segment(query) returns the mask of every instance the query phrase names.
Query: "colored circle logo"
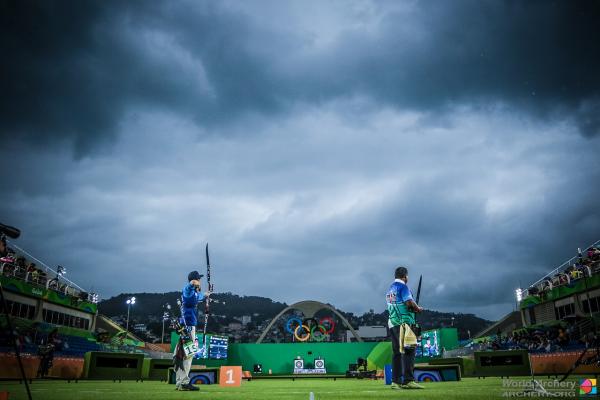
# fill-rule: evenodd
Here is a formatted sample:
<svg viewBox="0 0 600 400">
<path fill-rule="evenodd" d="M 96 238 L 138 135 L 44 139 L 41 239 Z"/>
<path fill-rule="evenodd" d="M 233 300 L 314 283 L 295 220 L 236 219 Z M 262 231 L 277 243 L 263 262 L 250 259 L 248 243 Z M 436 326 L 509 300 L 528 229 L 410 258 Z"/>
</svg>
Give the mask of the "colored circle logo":
<svg viewBox="0 0 600 400">
<path fill-rule="evenodd" d="M 333 333 L 335 327 L 335 323 L 332 317 L 325 317 L 318 320 L 314 318 L 309 318 L 302 320 L 296 317 L 289 318 L 285 325 L 286 331 L 294 336 L 297 341 L 304 342 L 310 339 L 313 341 L 320 342 L 324 340 L 329 334 Z"/>
<path fill-rule="evenodd" d="M 597 393 L 596 379 L 581 379 L 580 382 L 580 387 L 579 394 L 582 395 L 596 395 Z"/>
</svg>

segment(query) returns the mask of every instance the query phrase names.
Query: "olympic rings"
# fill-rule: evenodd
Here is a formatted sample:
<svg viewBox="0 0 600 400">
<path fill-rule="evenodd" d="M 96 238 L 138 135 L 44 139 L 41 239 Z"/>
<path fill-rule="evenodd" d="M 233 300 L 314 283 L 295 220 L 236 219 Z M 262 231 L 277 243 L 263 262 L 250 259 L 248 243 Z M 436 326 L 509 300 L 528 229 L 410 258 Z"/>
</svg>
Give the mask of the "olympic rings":
<svg viewBox="0 0 600 400">
<path fill-rule="evenodd" d="M 295 328 L 294 333 L 294 335 L 297 340 L 301 342 L 305 342 L 306 341 L 311 337 L 311 333 L 309 327 L 305 325 L 299 325 Z M 301 329 L 304 331 L 306 331 L 306 335 L 301 337 L 298 334 L 298 330 Z"/>
<path fill-rule="evenodd" d="M 325 333 L 328 334 L 334 333 L 333 332 L 335 328 L 335 322 L 333 318 L 328 316 L 325 317 L 321 318 L 319 322 L 320 325 L 325 326 L 324 322 L 328 322 L 329 328 Z"/>
<path fill-rule="evenodd" d="M 327 333 L 325 327 L 322 325 L 315 325 L 311 327 L 310 334 L 314 341 L 319 342 L 323 341 L 326 337 Z M 315 336 L 315 330 L 317 329 L 319 330 L 321 334 L 317 336 L 316 334 Z"/>
<path fill-rule="evenodd" d="M 297 317 L 292 317 L 288 319 L 285 325 L 285 330 L 294 336 L 297 341 L 304 342 L 310 340 L 318 342 L 324 341 L 326 337 L 334 332 L 335 326 L 335 322 L 333 318 L 328 316 L 319 319 L 313 318 L 307 318 L 303 320 Z M 318 330 L 319 333 L 315 335 Z"/>
<path fill-rule="evenodd" d="M 291 317 L 286 323 L 286 325 L 285 327 L 287 332 L 291 334 L 294 334 L 295 330 L 296 327 L 302 325 L 303 323 L 304 322 L 300 319 L 295 317 Z M 292 327 L 292 323 L 295 322 L 298 324 L 296 326 Z"/>
</svg>

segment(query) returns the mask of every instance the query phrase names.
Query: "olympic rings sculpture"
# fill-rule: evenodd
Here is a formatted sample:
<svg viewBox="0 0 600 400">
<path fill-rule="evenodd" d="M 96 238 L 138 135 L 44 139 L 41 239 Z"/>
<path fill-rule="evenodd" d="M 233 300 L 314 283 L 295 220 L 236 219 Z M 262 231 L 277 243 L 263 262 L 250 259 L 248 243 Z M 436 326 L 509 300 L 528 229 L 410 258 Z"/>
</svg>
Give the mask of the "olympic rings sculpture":
<svg viewBox="0 0 600 400">
<path fill-rule="evenodd" d="M 335 325 L 335 320 L 331 317 L 323 317 L 318 320 L 315 318 L 308 318 L 303 320 L 296 317 L 292 317 L 287 320 L 285 327 L 286 331 L 294 336 L 297 341 L 305 342 L 312 338 L 313 341 L 320 342 L 324 340 L 328 334 L 334 333 Z"/>
</svg>

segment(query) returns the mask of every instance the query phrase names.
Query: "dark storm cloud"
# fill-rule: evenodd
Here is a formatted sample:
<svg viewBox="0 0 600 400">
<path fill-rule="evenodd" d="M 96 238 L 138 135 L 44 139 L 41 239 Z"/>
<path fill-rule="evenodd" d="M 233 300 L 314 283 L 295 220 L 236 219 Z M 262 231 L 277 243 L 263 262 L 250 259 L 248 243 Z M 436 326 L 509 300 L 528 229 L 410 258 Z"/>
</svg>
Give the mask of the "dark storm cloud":
<svg viewBox="0 0 600 400">
<path fill-rule="evenodd" d="M 99 1 L 65 2 L 3 1 L 0 44 L 5 58 L 1 67 L 3 96 L 0 105 L 0 133 L 4 136 L 25 135 L 47 143 L 67 138 L 74 142 L 79 155 L 88 152 L 96 142 L 114 139 L 120 118 L 136 106 L 158 107 L 193 116 L 200 125 L 223 123 L 250 112 L 266 113 L 283 112 L 296 103 L 318 103 L 361 94 L 398 107 L 432 111 L 460 104 L 485 105 L 499 102 L 542 118 L 574 118 L 583 134 L 590 136 L 599 132 L 600 50 L 596 43 L 600 33 L 600 4 L 595 1 L 471 1 L 406 3 L 406 7 L 394 7 L 394 3 L 372 3 L 378 18 L 371 20 L 362 14 L 352 15 L 347 27 L 339 26 L 332 40 L 322 47 L 317 44 L 309 22 L 301 26 L 285 27 L 285 16 L 277 13 L 287 4 L 260 2 L 255 9 L 239 10 L 227 3 L 176 3 Z M 371 29 L 356 28 L 354 22 L 364 22 Z"/>
<path fill-rule="evenodd" d="M 139 104 L 172 108 L 177 111 L 195 114 L 202 123 L 233 116 L 248 108 L 274 107 L 268 85 L 267 73 L 244 47 L 245 23 L 240 17 L 219 14 L 210 4 L 191 11 L 187 5 L 172 10 L 168 3 L 134 2 L 22 2 L 3 2 L 1 46 L 6 57 L 2 64 L 3 98 L 0 104 L 1 132 L 4 136 L 26 135 L 45 142 L 67 138 L 74 140 L 79 152 L 87 152 L 97 140 L 114 138 L 118 122 L 128 108 Z M 169 39 L 180 29 L 192 29 L 187 38 L 189 47 L 174 55 Z M 177 56 L 188 52 L 198 63 L 187 68 Z M 202 66 L 204 62 L 210 76 L 210 82 L 202 82 Z"/>
<path fill-rule="evenodd" d="M 3 1 L 0 22 L 2 33 L 0 37 L 3 59 L 1 66 L 3 96 L 0 105 L 1 124 L 0 128 L 4 137 L 25 134 L 35 136 L 36 140 L 48 142 L 64 137 L 75 137 L 84 142 L 87 134 L 91 136 L 100 132 L 112 136 L 116 117 L 114 105 L 123 101 L 117 98 L 108 103 L 105 85 L 109 84 L 108 71 L 94 70 L 94 61 L 106 62 L 110 54 L 99 55 L 96 49 L 93 28 L 105 12 L 98 4 L 87 2 L 66 3 L 59 2 Z"/>
<path fill-rule="evenodd" d="M 423 110 L 442 109 L 446 106 L 460 104 L 487 104 L 497 102 L 547 118 L 558 112 L 559 118 L 574 117 L 583 135 L 599 134 L 600 86 L 600 51 L 595 40 L 600 36 L 600 3 L 593 1 L 574 2 L 516 1 L 468 1 L 436 2 L 417 2 L 414 9 L 386 12 L 375 34 L 368 35 L 352 30 L 346 31 L 329 51 L 312 60 L 325 69 L 327 76 L 311 94 L 315 97 L 323 96 L 319 90 L 324 86 L 333 94 L 341 95 L 350 91 L 367 93 L 379 99 L 398 106 Z"/>
</svg>

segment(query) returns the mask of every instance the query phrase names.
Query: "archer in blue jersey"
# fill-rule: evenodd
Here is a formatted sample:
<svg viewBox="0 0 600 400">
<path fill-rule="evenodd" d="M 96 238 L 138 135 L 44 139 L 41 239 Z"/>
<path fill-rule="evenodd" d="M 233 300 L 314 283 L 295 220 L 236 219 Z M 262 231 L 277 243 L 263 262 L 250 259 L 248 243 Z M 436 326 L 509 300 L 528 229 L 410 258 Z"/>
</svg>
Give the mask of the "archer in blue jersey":
<svg viewBox="0 0 600 400">
<path fill-rule="evenodd" d="M 409 307 L 414 301 L 412 294 L 407 284 L 401 279 L 396 278 L 390 287 L 386 295 L 387 308 L 389 316 L 388 323 L 388 327 L 398 326 L 404 323 L 411 325 L 415 325 L 415 314 Z"/>
<path fill-rule="evenodd" d="M 415 313 L 421 312 L 423 309 L 417 305 L 408 286 L 408 270 L 404 267 L 398 267 L 395 271 L 395 279 L 386 294 L 386 300 L 389 316 L 388 325 L 392 342 L 393 357 L 392 362 L 392 389 L 423 389 L 423 387 L 414 381 L 414 364 L 415 360 L 416 346 L 412 345 L 405 346 L 406 331 L 412 334 L 415 327 Z M 412 337 L 414 340 L 414 333 Z"/>
<path fill-rule="evenodd" d="M 181 314 L 186 326 L 190 327 L 194 327 L 198 324 L 197 313 L 197 306 L 205 297 L 203 293 L 199 291 L 200 287 L 199 284 L 196 286 L 190 282 L 185 285 L 182 291 Z M 195 280 L 199 282 L 199 279 Z"/>
<path fill-rule="evenodd" d="M 197 323 L 197 305 L 206 297 L 201 291 L 201 279 L 203 275 L 199 274 L 196 270 L 188 274 L 188 283 L 183 287 L 181 301 L 181 321 L 186 327 L 186 329 L 192 341 L 196 340 L 195 332 Z M 192 363 L 192 357 L 186 357 L 183 350 L 183 340 L 181 337 L 175 349 L 174 357 L 176 378 L 176 390 L 195 391 L 200 389 L 188 382 L 190 381 L 189 374 Z"/>
</svg>

